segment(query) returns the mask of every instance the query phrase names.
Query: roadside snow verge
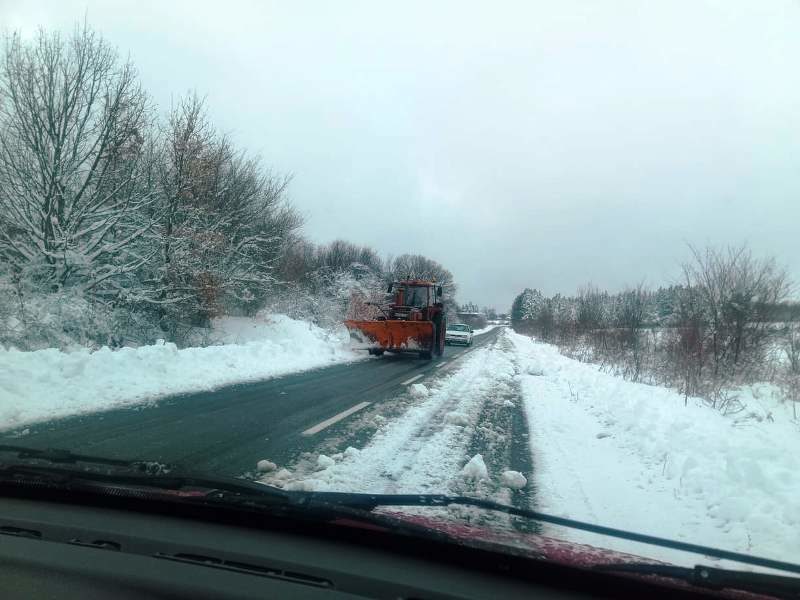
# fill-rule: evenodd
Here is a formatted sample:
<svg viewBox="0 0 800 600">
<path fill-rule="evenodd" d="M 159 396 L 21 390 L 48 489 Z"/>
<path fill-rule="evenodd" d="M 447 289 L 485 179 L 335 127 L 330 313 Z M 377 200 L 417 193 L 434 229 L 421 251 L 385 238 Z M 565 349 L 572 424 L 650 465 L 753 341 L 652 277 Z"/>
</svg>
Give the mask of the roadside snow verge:
<svg viewBox="0 0 800 600">
<path fill-rule="evenodd" d="M 258 319 L 225 319 L 216 324 L 226 336 L 235 335 L 244 341 L 235 344 L 179 349 L 171 343 L 115 350 L 104 348 L 97 351 L 81 350 L 67 352 L 51 349 L 28 352 L 0 349 L 0 429 L 5 430 L 31 423 L 72 415 L 146 403 L 168 395 L 204 391 L 235 383 L 260 380 L 299 371 L 355 360 L 362 357 L 349 349 L 346 331 L 330 333 L 307 322 L 294 320 L 282 315 L 269 315 Z"/>
<path fill-rule="evenodd" d="M 743 553 L 798 562 L 797 530 L 800 525 L 800 427 L 792 419 L 791 407 L 779 401 L 769 386 L 755 386 L 741 391 L 747 410 L 726 417 L 694 398 L 687 399 L 670 389 L 634 383 L 600 372 L 597 367 L 566 358 L 554 347 L 508 331 L 507 335 L 515 345 L 521 373 L 520 382 L 530 429 L 538 510 L 604 525 Z M 558 537 L 624 551 L 632 551 L 632 543 L 558 528 Z M 650 557 L 675 560 L 674 553 L 649 546 L 636 547 L 636 552 L 646 551 Z M 710 559 L 694 556 L 696 563 Z"/>
</svg>

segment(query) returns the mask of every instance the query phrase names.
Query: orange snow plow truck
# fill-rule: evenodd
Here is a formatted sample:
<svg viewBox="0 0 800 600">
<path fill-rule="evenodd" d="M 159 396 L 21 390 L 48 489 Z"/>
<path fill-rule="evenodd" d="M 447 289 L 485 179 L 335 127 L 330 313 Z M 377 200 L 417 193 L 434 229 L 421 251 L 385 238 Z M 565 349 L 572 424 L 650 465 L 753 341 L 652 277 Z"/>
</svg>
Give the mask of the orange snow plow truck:
<svg viewBox="0 0 800 600">
<path fill-rule="evenodd" d="M 382 304 L 374 303 L 380 314 L 373 320 L 346 320 L 345 324 L 350 333 L 351 338 L 359 348 L 367 348 L 370 354 L 381 355 L 385 352 L 398 353 L 417 353 L 421 358 L 430 359 L 436 356 L 441 356 L 444 350 L 446 323 L 442 298 L 442 288 L 431 281 L 409 279 L 392 283 L 387 292 L 392 295 L 390 301 Z"/>
</svg>

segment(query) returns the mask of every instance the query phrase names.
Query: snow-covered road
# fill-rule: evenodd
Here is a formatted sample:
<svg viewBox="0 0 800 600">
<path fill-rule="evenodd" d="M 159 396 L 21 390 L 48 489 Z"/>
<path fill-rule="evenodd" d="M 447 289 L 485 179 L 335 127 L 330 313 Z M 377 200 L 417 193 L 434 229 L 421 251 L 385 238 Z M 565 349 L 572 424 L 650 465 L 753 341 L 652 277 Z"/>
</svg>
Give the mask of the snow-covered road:
<svg viewBox="0 0 800 600">
<path fill-rule="evenodd" d="M 497 477 L 488 477 L 485 467 L 490 458 L 495 462 L 496 456 L 474 459 L 473 467 L 462 472 L 465 465 L 475 454 L 470 452 L 479 427 L 483 437 L 501 443 L 509 443 L 508 432 L 499 426 L 493 427 L 487 416 L 491 413 L 497 426 L 510 421 L 510 415 L 515 408 L 513 382 L 516 370 L 509 353 L 495 350 L 497 343 L 466 354 L 448 376 L 433 379 L 431 384 L 420 383 L 412 384 L 408 393 L 415 401 L 402 418 L 390 421 L 374 437 L 364 451 L 333 456 L 335 463 L 303 480 L 304 487 L 323 490 L 343 490 L 379 493 L 447 493 L 469 491 L 491 494 L 502 484 Z M 511 470 L 511 464 L 501 464 L 502 470 Z M 503 421 L 503 412 L 509 417 Z M 499 344 L 509 344 L 506 339 Z"/>
<path fill-rule="evenodd" d="M 515 486 L 526 489 L 533 508 L 558 515 L 652 535 L 790 561 L 798 552 L 796 531 L 800 521 L 800 430 L 788 407 L 766 385 L 741 391 L 748 410 L 735 416 L 724 416 L 695 398 L 688 399 L 668 389 L 629 382 L 560 355 L 557 349 L 504 329 L 493 346 L 479 349 L 441 376 L 411 390 L 408 408 L 403 415 L 386 422 L 365 446 L 322 457 L 309 472 L 282 473 L 280 482 L 269 476 L 265 479 L 294 488 L 375 492 L 421 492 L 472 493 L 507 501 Z M 699 557 L 549 526 L 544 530 L 557 537 L 689 564 Z M 510 463 L 509 438 L 527 434 L 510 426 L 512 420 L 501 415 L 523 411 L 530 431 L 530 444 L 525 441 L 533 466 L 526 471 Z M 508 472 L 520 469 L 522 480 Z"/>
<path fill-rule="evenodd" d="M 36 371 L 37 352 L 18 357 L 12 375 L 6 379 L 0 365 L 0 382 L 7 399 L 0 407 L 17 419 L 9 419 L 0 437 L 4 442 L 40 448 L 63 448 L 86 454 L 131 459 L 156 460 L 184 468 L 236 476 L 254 471 L 261 458 L 286 466 L 323 440 L 349 437 L 350 444 L 361 447 L 372 431 L 356 426 L 361 415 L 391 416 L 386 412 L 394 397 L 414 383 L 436 377 L 497 338 L 497 331 L 478 336 L 472 349 L 446 347 L 443 359 L 430 361 L 406 356 L 367 357 L 366 353 L 353 353 L 307 323 L 272 319 L 256 324 L 246 320 L 225 323 L 224 345 L 186 351 L 159 346 L 119 352 L 50 353 L 46 369 Z M 48 416 L 72 416 L 42 423 Z M 22 387 L 22 393 L 15 395 L 14 386 Z M 169 395 L 172 390 L 185 392 L 179 395 Z M 66 369 L 76 363 L 80 368 Z"/>
</svg>

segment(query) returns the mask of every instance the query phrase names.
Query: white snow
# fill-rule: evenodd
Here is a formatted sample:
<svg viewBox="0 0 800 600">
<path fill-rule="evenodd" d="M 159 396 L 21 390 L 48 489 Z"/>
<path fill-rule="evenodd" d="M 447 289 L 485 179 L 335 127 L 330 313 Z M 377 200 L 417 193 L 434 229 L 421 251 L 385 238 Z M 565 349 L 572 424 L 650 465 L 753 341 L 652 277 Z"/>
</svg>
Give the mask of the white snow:
<svg viewBox="0 0 800 600">
<path fill-rule="evenodd" d="M 523 489 L 527 484 L 527 479 L 521 472 L 510 470 L 502 472 L 501 479 L 501 483 L 505 486 L 514 489 Z"/>
<path fill-rule="evenodd" d="M 283 488 L 290 491 L 316 491 L 317 487 L 316 486 L 317 482 L 312 479 L 308 479 L 304 480 L 300 480 L 292 481 L 288 483 Z"/>
<path fill-rule="evenodd" d="M 334 465 L 336 461 L 334 459 L 323 454 L 319 454 L 317 461 L 318 468 L 323 469 L 330 467 Z"/>
<path fill-rule="evenodd" d="M 481 454 L 475 454 L 461 470 L 461 475 L 464 479 L 477 481 L 483 479 L 489 479 L 488 469 Z"/>
<path fill-rule="evenodd" d="M 798 562 L 797 530 L 800 525 L 800 425 L 793 419 L 791 407 L 777 399 L 779 394 L 767 385 L 755 386 L 739 392 L 747 410 L 727 417 L 695 398 L 688 399 L 669 389 L 630 382 L 601 372 L 598 367 L 563 357 L 554 346 L 539 344 L 506 328 L 494 345 L 477 349 L 462 360 L 457 369 L 428 383 L 427 394 L 419 396 L 404 415 L 386 422 L 361 451 L 348 447 L 342 460 L 293 484 L 305 489 L 398 493 L 451 493 L 471 484 L 470 492 L 503 498 L 485 467 L 491 447 L 467 453 L 487 402 L 506 403 L 499 398 L 517 392 L 529 426 L 533 480 L 516 471 L 501 471 L 499 482 L 503 489 L 529 489 L 535 510 L 612 527 L 755 555 Z M 714 559 L 554 526 L 543 526 L 546 535 L 682 564 L 713 563 Z"/>
<path fill-rule="evenodd" d="M 294 320 L 282 315 L 265 315 L 255 319 L 224 319 L 215 323 L 219 339 L 236 342 L 223 345 L 178 349 L 174 344 L 164 343 L 136 348 L 124 348 L 114 351 L 104 348 L 93 352 L 85 349 L 68 352 L 51 349 L 28 352 L 0 349 L 0 429 L 10 429 L 34 422 L 117 407 L 143 404 L 171 394 L 197 392 L 235 383 L 260 380 L 285 374 L 365 358 L 349 349 L 347 330 L 331 333 L 306 322 Z"/>
<path fill-rule="evenodd" d="M 273 477 L 273 479 L 280 480 L 287 480 L 291 478 L 292 477 L 292 473 L 288 470 L 284 468 L 281 468 Z"/>
<path fill-rule="evenodd" d="M 264 473 L 271 472 L 277 469 L 277 465 L 275 463 L 265 459 L 258 461 L 257 468 L 258 472 Z"/>
<path fill-rule="evenodd" d="M 565 358 L 556 348 L 507 331 L 508 338 L 514 342 L 520 372 L 520 381 L 530 429 L 537 504 L 539 510 L 603 525 L 755 555 L 798 561 L 797 531 L 800 524 L 800 427 L 792 419 L 791 407 L 779 401 L 769 386 L 757 386 L 741 392 L 748 409 L 736 415 L 725 416 L 694 398 L 686 399 L 670 389 L 628 382 L 600 371 L 597 367 Z M 555 536 L 680 562 L 708 560 L 692 555 L 675 556 L 675 552 L 557 527 Z"/>
<path fill-rule="evenodd" d="M 423 384 L 418 383 L 412 384 L 409 388 L 409 392 L 413 397 L 420 398 L 428 396 L 429 392 L 428 388 Z"/>
<path fill-rule="evenodd" d="M 465 426 L 469 424 L 470 420 L 468 415 L 457 411 L 453 411 L 445 415 L 445 422 L 461 426 Z"/>
<path fill-rule="evenodd" d="M 501 326 L 502 325 L 494 324 L 490 324 L 485 327 L 480 329 L 473 330 L 473 335 L 480 335 L 488 332 L 491 331 L 496 328 Z"/>
<path fill-rule="evenodd" d="M 466 452 L 481 410 L 515 375 L 514 367 L 506 353 L 482 347 L 465 356 L 458 369 L 440 377 L 429 387 L 427 395 L 418 397 L 401 418 L 388 420 L 363 449 L 347 448 L 344 459 L 327 469 L 313 473 L 311 485 L 319 490 L 358 491 L 370 493 L 448 493 L 461 491 L 466 483 L 460 472 L 465 464 L 471 462 L 470 473 L 482 459 Z M 469 485 L 487 484 L 485 479 L 470 480 Z"/>
</svg>

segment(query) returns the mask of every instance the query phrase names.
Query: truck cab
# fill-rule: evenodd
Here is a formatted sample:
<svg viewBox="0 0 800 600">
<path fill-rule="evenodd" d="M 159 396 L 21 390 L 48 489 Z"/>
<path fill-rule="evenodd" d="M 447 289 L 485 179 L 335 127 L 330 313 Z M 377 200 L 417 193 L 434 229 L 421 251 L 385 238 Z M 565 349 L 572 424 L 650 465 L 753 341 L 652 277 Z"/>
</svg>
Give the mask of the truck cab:
<svg viewBox="0 0 800 600">
<path fill-rule="evenodd" d="M 389 288 L 389 293 L 393 294 L 391 306 L 391 318 L 396 320 L 423 321 L 432 320 L 432 312 L 438 312 L 442 307 L 441 299 L 442 291 L 441 286 L 437 286 L 432 282 L 420 280 L 408 280 L 400 282 L 393 282 Z M 430 310 L 435 307 L 436 311 Z"/>
</svg>

